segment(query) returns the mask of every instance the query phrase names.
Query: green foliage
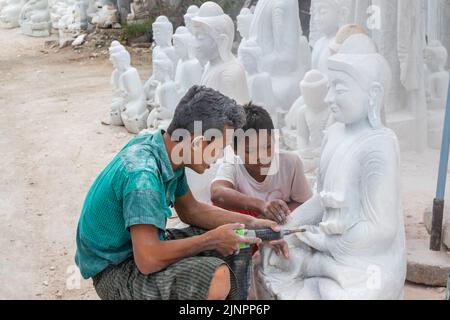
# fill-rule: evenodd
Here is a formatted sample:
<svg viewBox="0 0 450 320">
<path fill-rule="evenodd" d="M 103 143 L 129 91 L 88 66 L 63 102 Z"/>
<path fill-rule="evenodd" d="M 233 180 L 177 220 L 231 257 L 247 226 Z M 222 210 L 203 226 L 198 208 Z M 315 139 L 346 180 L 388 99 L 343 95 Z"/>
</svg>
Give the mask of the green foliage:
<svg viewBox="0 0 450 320">
<path fill-rule="evenodd" d="M 153 20 L 149 20 L 144 22 L 129 23 L 123 26 L 121 34 L 119 40 L 121 43 L 125 43 L 127 40 L 139 37 L 144 35 L 148 35 L 150 39 L 152 32 L 152 26 Z"/>
</svg>

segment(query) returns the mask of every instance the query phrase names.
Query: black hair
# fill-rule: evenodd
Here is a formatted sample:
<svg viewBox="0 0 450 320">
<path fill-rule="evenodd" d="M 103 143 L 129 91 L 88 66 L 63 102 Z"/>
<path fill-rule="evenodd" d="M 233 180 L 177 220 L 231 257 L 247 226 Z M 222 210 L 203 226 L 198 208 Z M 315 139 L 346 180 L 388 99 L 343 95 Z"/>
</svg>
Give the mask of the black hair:
<svg viewBox="0 0 450 320">
<path fill-rule="evenodd" d="M 226 125 L 236 129 L 241 128 L 245 123 L 245 113 L 244 108 L 236 103 L 236 101 L 228 97 L 213 89 L 202 86 L 196 86 L 191 87 L 179 103 L 176 109 L 172 120 L 166 132 L 172 136 L 175 130 L 180 129 L 188 130 L 192 135 L 194 132 L 194 121 L 200 121 L 202 125 L 202 134 L 209 129 L 217 129 L 222 131 Z"/>
</svg>

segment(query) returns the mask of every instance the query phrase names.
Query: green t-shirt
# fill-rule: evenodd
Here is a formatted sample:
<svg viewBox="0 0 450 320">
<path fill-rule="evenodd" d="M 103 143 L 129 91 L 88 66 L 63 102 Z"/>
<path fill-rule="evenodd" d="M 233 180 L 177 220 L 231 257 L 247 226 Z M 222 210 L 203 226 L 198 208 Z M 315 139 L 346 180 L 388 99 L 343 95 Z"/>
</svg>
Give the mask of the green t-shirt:
<svg viewBox="0 0 450 320">
<path fill-rule="evenodd" d="M 189 190 L 184 169 L 173 170 L 163 140 L 163 131 L 152 134 L 148 133 L 139 136 L 131 140 L 118 154 L 97 178 L 89 191 L 85 200 L 79 221 L 76 240 L 77 248 L 75 259 L 83 277 L 87 279 L 97 274 L 110 265 L 117 265 L 133 255 L 131 236 L 129 230 L 130 226 L 142 224 L 153 225 L 159 229 L 160 239 L 164 241 L 164 232 L 167 220 L 172 214 L 171 208 L 176 198 L 185 195 Z"/>
</svg>

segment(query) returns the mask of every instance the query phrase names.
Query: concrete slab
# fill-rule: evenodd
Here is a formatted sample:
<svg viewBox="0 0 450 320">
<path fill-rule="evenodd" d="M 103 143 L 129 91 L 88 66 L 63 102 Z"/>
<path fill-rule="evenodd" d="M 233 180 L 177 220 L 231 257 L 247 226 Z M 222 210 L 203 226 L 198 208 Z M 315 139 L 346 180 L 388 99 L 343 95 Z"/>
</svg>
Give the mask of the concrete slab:
<svg viewBox="0 0 450 320">
<path fill-rule="evenodd" d="M 436 252 L 429 250 L 429 240 L 409 240 L 407 243 L 407 280 L 414 283 L 423 284 L 431 286 L 438 286 L 443 287 L 447 285 L 448 274 L 450 273 L 450 253 L 446 251 Z"/>
</svg>

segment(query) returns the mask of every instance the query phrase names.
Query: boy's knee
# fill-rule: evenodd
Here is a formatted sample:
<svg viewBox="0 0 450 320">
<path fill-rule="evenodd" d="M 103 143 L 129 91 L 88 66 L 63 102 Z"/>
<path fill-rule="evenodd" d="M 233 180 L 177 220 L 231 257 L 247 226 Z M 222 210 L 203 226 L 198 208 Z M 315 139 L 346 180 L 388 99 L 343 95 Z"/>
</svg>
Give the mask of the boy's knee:
<svg viewBox="0 0 450 320">
<path fill-rule="evenodd" d="M 227 265 L 222 265 L 215 272 L 211 282 L 208 294 L 208 300 L 225 300 L 229 293 L 231 288 L 230 277 L 230 271 Z"/>
</svg>

